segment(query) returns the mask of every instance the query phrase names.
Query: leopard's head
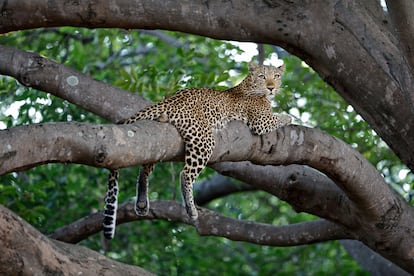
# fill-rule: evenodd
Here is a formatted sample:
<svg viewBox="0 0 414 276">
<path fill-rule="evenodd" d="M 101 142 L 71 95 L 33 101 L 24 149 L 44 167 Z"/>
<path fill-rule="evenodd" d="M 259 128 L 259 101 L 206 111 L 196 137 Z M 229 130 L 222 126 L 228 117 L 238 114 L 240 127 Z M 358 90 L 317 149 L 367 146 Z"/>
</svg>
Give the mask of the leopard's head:
<svg viewBox="0 0 414 276">
<path fill-rule="evenodd" d="M 244 88 L 249 93 L 266 97 L 269 101 L 273 100 L 274 96 L 278 91 L 281 85 L 282 75 L 285 69 L 285 64 L 278 67 L 262 65 L 258 65 L 254 63 L 249 63 L 249 72 L 248 76 L 244 79 L 242 83 Z"/>
</svg>

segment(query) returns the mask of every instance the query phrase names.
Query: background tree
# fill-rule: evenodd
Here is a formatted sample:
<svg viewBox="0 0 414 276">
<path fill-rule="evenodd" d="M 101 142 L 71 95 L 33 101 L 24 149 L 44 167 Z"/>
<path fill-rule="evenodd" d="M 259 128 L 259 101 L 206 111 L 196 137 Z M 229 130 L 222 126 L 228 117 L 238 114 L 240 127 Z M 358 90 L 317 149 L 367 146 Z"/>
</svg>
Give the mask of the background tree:
<svg viewBox="0 0 414 276">
<path fill-rule="evenodd" d="M 142 94 L 147 99 L 157 101 L 181 87 L 220 87 L 233 85 L 245 72 L 245 66 L 231 57 L 241 51 L 230 43 L 177 33 L 156 31 L 90 30 L 55 26 L 134 28 L 158 28 L 197 34 L 220 39 L 246 40 L 280 46 L 303 59 L 344 98 L 345 102 L 299 60 L 272 46 L 264 46 L 264 57 L 276 51 L 283 56 L 288 67 L 277 111 L 284 110 L 296 116 L 300 124 L 319 128 L 313 129 L 293 126 L 262 137 L 253 137 L 242 124 L 233 124 L 217 138 L 220 142 L 213 157 L 215 170 L 251 184 L 236 184 L 217 175 L 211 178 L 212 170 L 205 173 L 206 180 L 199 185 L 198 202 L 222 215 L 203 210 L 197 230 L 200 235 L 214 235 L 261 244 L 287 246 L 347 238 L 361 241 L 408 271 L 413 272 L 413 209 L 402 197 L 408 199 L 413 188 L 410 171 L 413 167 L 412 59 L 407 38 L 411 33 L 411 19 L 401 11 L 406 1 L 395 1 L 385 10 L 378 1 L 325 3 L 295 3 L 279 1 L 221 3 L 213 1 L 206 5 L 192 2 L 156 1 L 149 3 L 73 3 L 69 4 L 40 1 L 22 3 L 9 2 L 1 7 L 0 28 L 1 33 L 44 27 L 48 28 L 12 33 L 0 37 L 0 73 L 14 78 L 1 77 L 2 121 L 7 129 L 1 132 L 1 202 L 45 233 L 53 232 L 52 237 L 69 242 L 77 242 L 96 250 L 104 249 L 111 258 L 138 265 L 160 274 L 215 270 L 251 274 L 258 273 L 314 271 L 358 271 L 339 244 L 326 244 L 286 249 L 261 247 L 214 238 L 198 238 L 193 229 L 177 222 L 190 223 L 175 202 L 156 201 L 148 218 L 160 218 L 166 220 L 126 224 L 118 228 L 117 239 L 107 247 L 98 236 L 83 239 L 100 231 L 102 200 L 104 194 L 106 171 L 79 165 L 52 165 L 53 162 L 88 164 L 97 167 L 123 167 L 159 160 L 180 160 L 182 143 L 177 133 L 168 125 L 144 122 L 128 127 L 99 123 L 116 122 L 131 115 L 149 103 L 136 94 L 126 92 L 104 83 Z M 170 199 L 175 190 L 180 165 L 163 164 L 151 180 L 152 199 Z M 135 170 L 125 169 L 121 178 L 121 201 L 127 201 L 134 191 Z M 266 167 L 245 163 L 217 162 L 249 160 L 258 164 L 306 164 L 325 173 L 327 177 L 306 166 Z M 120 222 L 137 220 L 127 202 L 121 209 Z M 51 242 L 48 251 L 64 250 L 70 256 L 70 246 Z M 4 245 L 19 245 L 12 235 L 2 235 Z M 124 144 L 119 143 L 132 127 L 137 135 Z M 288 205 L 267 193 L 288 202 L 297 211 L 310 213 L 323 219 L 293 212 Z M 52 122 L 88 122 L 92 124 L 66 123 L 35 125 L 31 123 Z M 15 217 L 3 209 L 2 218 L 18 222 Z M 400 162 L 378 137 L 377 132 L 399 158 Z M 8 111 L 18 108 L 18 117 L 8 116 Z M 36 18 L 25 20 L 33 12 L 31 4 L 36 7 Z M 49 268 L 63 270 L 64 265 L 54 266 L 49 263 Z M 351 146 L 345 144 L 325 133 L 337 136 Z M 394 194 L 384 180 L 402 195 Z M 7 253 L 1 263 L 11 263 Z M 214 250 L 214 268 L 209 261 Z M 33 51 L 56 61 L 28 52 L 22 50 Z M 93 214 L 80 221 L 73 221 L 88 214 Z M 69 261 L 68 267 L 78 267 Z"/>
</svg>

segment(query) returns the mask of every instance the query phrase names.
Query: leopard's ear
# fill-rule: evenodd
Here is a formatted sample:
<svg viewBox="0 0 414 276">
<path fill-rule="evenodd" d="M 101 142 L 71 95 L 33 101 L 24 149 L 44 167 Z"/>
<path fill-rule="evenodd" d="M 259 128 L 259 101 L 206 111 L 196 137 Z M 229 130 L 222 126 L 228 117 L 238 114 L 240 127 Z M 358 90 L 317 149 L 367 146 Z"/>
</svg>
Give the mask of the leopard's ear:
<svg viewBox="0 0 414 276">
<path fill-rule="evenodd" d="M 283 64 L 277 68 L 282 72 L 284 72 L 286 68 L 285 62 L 284 64 Z"/>
<path fill-rule="evenodd" d="M 254 62 L 249 62 L 248 65 L 249 71 L 251 72 L 255 70 L 257 67 L 258 69 L 258 64 Z"/>
</svg>

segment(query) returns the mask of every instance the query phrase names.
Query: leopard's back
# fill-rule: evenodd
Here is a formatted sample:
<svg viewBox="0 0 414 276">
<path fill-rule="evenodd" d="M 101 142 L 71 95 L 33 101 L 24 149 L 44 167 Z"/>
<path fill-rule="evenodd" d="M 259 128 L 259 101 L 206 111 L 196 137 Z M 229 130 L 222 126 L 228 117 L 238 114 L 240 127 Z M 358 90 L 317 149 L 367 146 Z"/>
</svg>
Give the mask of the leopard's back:
<svg viewBox="0 0 414 276">
<path fill-rule="evenodd" d="M 247 95 L 241 91 L 234 90 L 218 91 L 206 88 L 200 89 L 191 89 L 181 90 L 172 96 L 160 102 L 146 108 L 129 119 L 124 123 L 132 123 L 138 120 L 146 119 L 164 122 L 168 122 L 175 126 L 182 136 L 191 125 L 199 125 L 212 131 L 219 130 L 226 126 L 229 121 L 234 120 L 239 120 L 248 123 L 272 116 L 272 109 L 269 101 L 259 95 Z"/>
</svg>

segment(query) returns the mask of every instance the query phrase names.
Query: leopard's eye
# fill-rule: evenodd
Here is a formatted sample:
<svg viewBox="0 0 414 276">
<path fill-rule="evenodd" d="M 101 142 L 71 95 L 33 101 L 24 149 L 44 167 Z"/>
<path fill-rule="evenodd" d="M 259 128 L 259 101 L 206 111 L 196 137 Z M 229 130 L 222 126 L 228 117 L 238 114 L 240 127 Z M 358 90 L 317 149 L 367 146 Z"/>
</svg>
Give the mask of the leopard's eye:
<svg viewBox="0 0 414 276">
<path fill-rule="evenodd" d="M 258 77 L 262 79 L 265 79 L 265 75 L 263 74 L 259 74 Z"/>
<path fill-rule="evenodd" d="M 276 73 L 275 75 L 275 79 L 277 79 L 281 77 L 281 74 L 280 73 Z"/>
</svg>

